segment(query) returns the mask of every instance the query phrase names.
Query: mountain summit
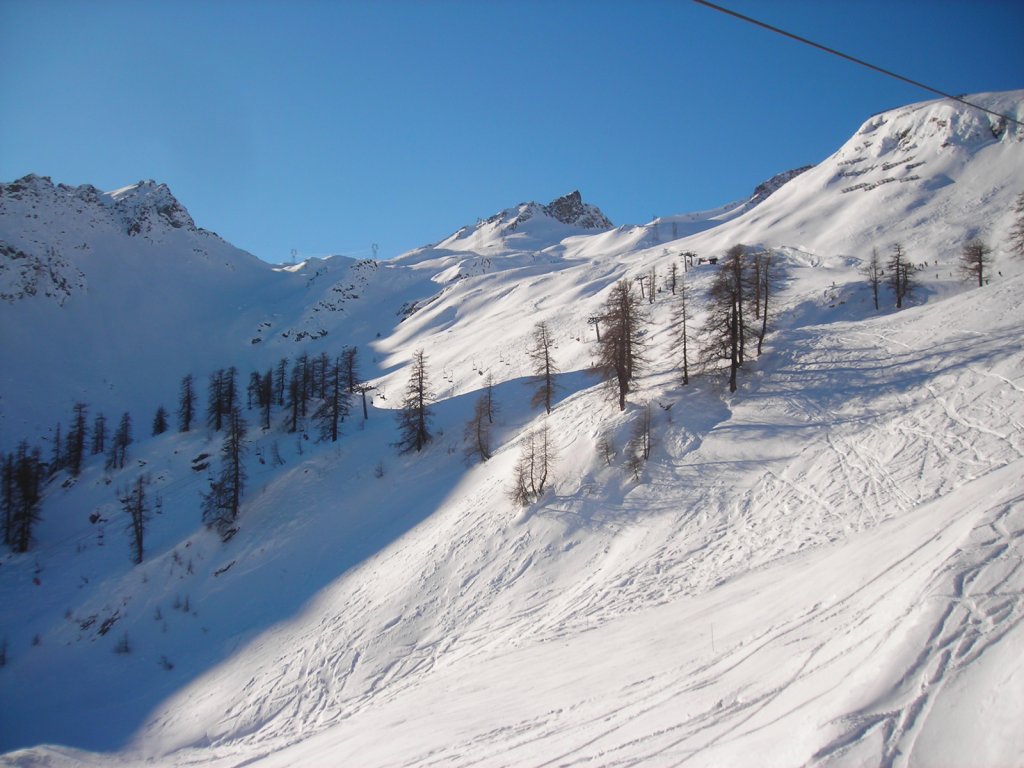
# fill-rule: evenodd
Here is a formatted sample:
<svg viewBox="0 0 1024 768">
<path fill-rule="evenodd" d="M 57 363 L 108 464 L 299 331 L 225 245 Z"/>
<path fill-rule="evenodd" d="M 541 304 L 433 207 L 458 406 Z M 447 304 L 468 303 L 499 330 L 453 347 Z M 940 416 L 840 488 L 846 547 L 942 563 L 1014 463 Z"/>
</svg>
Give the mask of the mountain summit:
<svg viewBox="0 0 1024 768">
<path fill-rule="evenodd" d="M 580 191 L 576 190 L 568 194 L 558 198 L 542 208 L 544 214 L 565 224 L 586 229 L 609 229 L 613 226 L 611 222 L 597 207 L 583 203 Z"/>
<path fill-rule="evenodd" d="M 579 191 L 575 190 L 545 205 L 535 202 L 525 202 L 503 210 L 473 225 L 464 226 L 447 238 L 436 244 L 433 248 L 460 251 L 473 251 L 490 254 L 497 250 L 524 251 L 538 251 L 562 241 L 566 237 L 611 229 L 613 225 L 598 207 L 584 202 Z"/>
</svg>

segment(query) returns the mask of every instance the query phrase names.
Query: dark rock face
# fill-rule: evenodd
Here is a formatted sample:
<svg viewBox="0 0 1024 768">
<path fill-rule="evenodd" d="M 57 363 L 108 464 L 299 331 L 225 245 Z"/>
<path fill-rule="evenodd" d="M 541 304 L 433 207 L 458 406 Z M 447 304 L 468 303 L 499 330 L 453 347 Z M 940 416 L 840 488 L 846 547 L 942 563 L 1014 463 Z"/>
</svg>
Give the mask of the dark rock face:
<svg viewBox="0 0 1024 768">
<path fill-rule="evenodd" d="M 776 175 L 760 184 L 756 187 L 750 201 L 754 204 L 760 203 L 780 188 L 789 181 L 814 167 L 813 165 L 808 165 L 803 167 L 784 172 Z"/>
<path fill-rule="evenodd" d="M 545 214 L 563 223 L 574 226 L 591 229 L 610 229 L 613 225 L 597 207 L 583 203 L 580 192 L 576 190 L 551 202 L 543 208 Z"/>
<path fill-rule="evenodd" d="M 129 236 L 144 235 L 156 235 L 167 229 L 183 229 L 197 231 L 194 222 L 186 209 L 177 200 L 166 185 L 152 181 L 141 181 L 137 184 L 114 193 L 102 193 L 90 183 L 75 187 L 64 184 L 54 184 L 49 177 L 30 174 L 13 182 L 0 184 L 0 212 L 5 211 L 8 203 L 27 203 L 36 209 L 87 215 L 98 221 L 106 220 Z"/>
</svg>

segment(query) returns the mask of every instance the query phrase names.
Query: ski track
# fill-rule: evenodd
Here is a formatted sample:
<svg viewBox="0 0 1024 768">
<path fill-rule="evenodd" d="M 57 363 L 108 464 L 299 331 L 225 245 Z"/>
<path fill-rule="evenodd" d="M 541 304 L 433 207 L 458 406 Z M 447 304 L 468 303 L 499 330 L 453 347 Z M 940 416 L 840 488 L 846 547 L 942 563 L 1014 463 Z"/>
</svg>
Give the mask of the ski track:
<svg viewBox="0 0 1024 768">
<path fill-rule="evenodd" d="M 326 618 L 289 644 L 294 649 L 266 667 L 280 672 L 249 683 L 222 722 L 248 716 L 253 723 L 214 746 L 270 754 L 401 696 L 441 665 L 466 664 L 498 652 L 504 637 L 540 646 L 579 636 L 625 616 L 710 590 L 741 574 L 876 527 L 1021 457 L 1021 423 L 999 417 L 1018 408 L 1019 389 L 1002 376 L 980 375 L 974 367 L 959 377 L 921 372 L 916 361 L 905 365 L 908 385 L 927 375 L 926 398 L 895 391 L 872 413 L 833 425 L 819 416 L 837 407 L 831 392 L 858 392 L 873 375 L 869 361 L 859 370 L 849 364 L 858 352 L 802 329 L 803 344 L 777 367 L 818 371 L 823 380 L 809 391 L 757 393 L 759 410 L 785 419 L 797 397 L 802 457 L 796 475 L 784 459 L 726 461 L 725 472 L 746 486 L 737 496 L 720 473 L 700 473 L 704 451 L 721 447 L 713 427 L 676 456 L 671 450 L 648 466 L 649 478 L 600 517 L 590 515 L 585 494 L 551 499 L 524 521 L 498 532 L 502 558 L 467 561 L 476 531 L 488 524 L 490 488 L 462 505 L 465 517 L 444 522 L 443 529 L 466 532 L 449 540 L 439 531 L 424 562 L 434 564 L 418 574 L 421 603 L 407 606 L 374 631 L 343 615 Z M 787 714 L 773 712 L 781 693 L 856 655 L 867 659 L 896 633 L 869 633 L 851 646 L 838 645 L 832 636 L 870 621 L 874 601 L 857 602 L 864 585 L 828 605 L 766 630 L 760 637 L 693 667 L 666 672 L 664 685 L 651 680 L 618 693 L 614 709 L 586 700 L 571 718 L 558 711 L 488 732 L 401 763 L 408 765 L 490 765 L 496 755 L 531 754 L 530 745 L 573 744 L 537 765 L 639 765 L 657 759 L 659 764 L 686 765 L 709 749 L 749 735 Z M 1024 515 L 1019 500 L 973 527 L 966 547 L 937 573 L 944 597 L 931 580 L 921 601 L 946 603 L 917 658 L 905 670 L 886 708 L 865 707 L 838 720 L 839 733 L 813 755 L 815 764 L 834 763 L 865 739 L 881 738 L 881 766 L 904 766 L 935 696 L 950 678 L 968 666 L 1021 620 L 1024 610 L 1019 589 Z M 793 644 L 793 658 L 778 673 L 722 703 L 641 737 L 626 737 L 630 724 L 671 707 L 691 692 L 716 684 L 769 648 Z M 553 523 L 564 527 L 589 526 L 605 544 L 590 551 L 572 588 L 557 595 L 530 576 L 558 563 L 559 551 L 539 547 L 533 526 Z M 896 357 L 915 346 L 874 332 L 871 358 Z M 593 428 L 584 410 L 572 413 L 577 434 Z M 857 332 L 843 336 L 846 345 L 858 344 Z M 395 631 L 413 639 L 394 645 Z M 807 637 L 828 638 L 808 645 Z"/>
<path fill-rule="evenodd" d="M 873 313 L 855 265 L 880 235 L 905 238 L 911 253 L 942 253 L 977 212 L 994 239 L 1010 220 L 975 203 L 986 195 L 1010 201 L 1019 132 L 1008 131 L 973 180 L 965 159 L 979 148 L 955 135 L 930 159 L 958 184 L 865 205 L 867 189 L 839 198 L 824 162 L 732 226 L 681 241 L 707 255 L 732 242 L 774 243 L 779 271 L 779 325 L 768 338 L 770 353 L 744 362 L 742 391 L 730 396 L 711 373 L 681 392 L 675 371 L 645 372 L 621 414 L 583 371 L 593 358 L 588 319 L 611 284 L 677 258 L 649 227 L 622 228 L 536 250 L 480 237 L 475 247 L 495 247 L 494 259 L 440 245 L 407 254 L 360 288 L 370 301 L 344 309 L 361 324 L 357 342 L 373 350 L 382 415 L 385 389 L 396 393 L 411 344 L 424 345 L 439 373 L 437 394 L 449 428 L 422 458 L 389 460 L 388 472 L 413 472 L 395 484 L 391 526 L 310 585 L 292 576 L 272 623 L 255 619 L 249 644 L 199 658 L 179 689 L 149 714 L 125 752 L 109 755 L 111 765 L 239 766 L 301 764 L 320 746 L 368 766 L 713 766 L 759 755 L 769 764 L 917 766 L 942 743 L 928 729 L 951 722 L 936 713 L 1001 650 L 1017 650 L 1024 611 L 1024 360 L 1020 273 L 968 292 L 922 274 L 926 305 Z M 541 421 L 524 407 L 514 379 L 528 377 L 528 327 L 535 319 L 551 321 L 569 385 L 548 420 L 561 443 L 557 475 L 541 501 L 524 510 L 511 508 L 506 487 L 518 437 Z M 349 447 L 300 458 L 294 468 L 270 474 L 253 510 L 306 509 L 311 513 L 274 523 L 283 553 L 306 551 L 318 523 L 350 531 L 316 506 L 372 507 L 386 493 L 365 487 L 371 465 L 346 475 Z M 492 461 L 463 472 L 445 469 L 461 450 L 456 424 L 488 365 L 512 403 Z M 640 403 L 656 403 L 654 451 L 637 483 L 625 469 L 624 449 Z M 651 302 L 650 360 L 674 360 L 669 301 Z M 39 756 L 0 756 L 15 765 L 104 764 L 106 756 L 42 750 Z M 844 147 L 845 164 L 867 159 L 874 131 L 899 144 L 888 114 Z M 918 104 L 921 121 L 951 120 L 989 140 L 990 122 Z M 158 479 L 168 491 L 199 490 L 204 479 L 188 469 Z M 405 298 L 420 307 L 384 337 L 379 309 L 396 310 Z M 301 315 L 274 316 L 274 334 L 316 324 L 304 302 Z M 393 524 L 420 501 L 411 484 L 436 492 L 409 526 Z M 931 212 L 911 227 L 889 212 L 911 202 Z M 610 467 L 595 453 L 597 437 L 608 431 L 619 449 Z M 256 555 L 214 585 L 228 594 L 228 580 L 261 571 Z M 713 272 L 694 268 L 685 277 L 696 294 L 706 291 Z M 132 596 L 127 581 L 110 580 L 118 595 L 92 599 L 110 605 Z M 383 437 L 357 444 L 388 457 Z M 538 663 L 543 679 L 528 679 L 522 661 Z M 252 309 L 241 324 L 255 327 L 265 312 Z M 228 616 L 217 639 L 235 643 Z M 97 534 L 88 528 L 75 543 L 83 550 Z"/>
</svg>

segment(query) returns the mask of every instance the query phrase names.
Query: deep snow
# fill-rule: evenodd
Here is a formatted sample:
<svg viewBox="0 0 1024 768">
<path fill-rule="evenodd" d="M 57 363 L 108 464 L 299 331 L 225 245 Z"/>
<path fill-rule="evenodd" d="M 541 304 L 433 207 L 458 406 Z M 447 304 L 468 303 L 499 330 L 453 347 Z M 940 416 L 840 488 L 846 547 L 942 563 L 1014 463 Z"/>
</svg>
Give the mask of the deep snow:
<svg viewBox="0 0 1024 768">
<path fill-rule="evenodd" d="M 229 249 L 182 263 L 172 245 L 213 239 L 185 226 L 149 230 L 162 257 L 159 301 L 146 294 L 121 333 L 147 362 L 136 374 L 116 349 L 91 354 L 99 312 L 117 304 L 103 296 L 157 267 L 128 262 L 128 235 L 110 232 L 108 262 L 76 262 L 90 288 L 60 304 L 39 296 L 2 306 L 4 359 L 32 361 L 3 383 L 6 445 L 77 397 L 135 408 L 143 431 L 159 387 L 170 406 L 180 375 L 236 363 L 243 372 L 293 354 L 357 343 L 379 390 L 367 423 L 354 414 L 336 446 L 253 428 L 249 486 L 238 535 L 225 545 L 199 524 L 198 501 L 207 476 L 191 469 L 193 458 L 220 446 L 206 431 L 145 439 L 133 448 L 131 469 L 111 475 L 95 460 L 75 483 L 50 485 L 34 551 L 0 560 L 0 638 L 7 637 L 7 665 L 0 670 L 0 746 L 5 764 L 202 765 L 688 765 L 759 764 L 1010 765 L 1024 752 L 1024 662 L 1022 538 L 1024 534 L 1024 264 L 998 249 L 992 283 L 971 291 L 952 272 L 961 243 L 977 234 L 1004 244 L 1024 167 L 1023 134 L 941 101 L 876 115 L 838 152 L 753 207 L 676 219 L 714 223 L 678 240 L 667 240 L 669 219 L 592 234 L 534 214 L 510 233 L 485 222 L 439 243 L 379 264 L 333 259 L 275 272 Z M 774 332 L 762 357 L 744 366 L 740 390 L 730 396 L 717 375 L 701 376 L 684 389 L 674 369 L 668 290 L 650 306 L 650 364 L 626 412 L 618 413 L 587 369 L 593 357 L 591 317 L 615 280 L 667 267 L 685 249 L 716 256 L 736 242 L 774 249 L 783 280 Z M 506 497 L 519 437 L 544 418 L 528 407 L 526 337 L 539 319 L 555 330 L 562 393 L 548 421 L 559 453 L 554 486 L 538 504 L 519 510 Z M 425 348 L 436 393 L 436 441 L 422 455 L 396 456 L 391 414 L 414 349 Z M 884 252 L 897 240 L 926 268 L 913 307 L 875 313 L 857 267 L 873 246 Z M 146 563 L 132 568 L 114 492 L 144 468 L 164 501 L 151 526 Z M 466 467 L 461 432 L 487 372 L 497 381 L 499 449 L 489 463 Z M 656 448 L 638 483 L 625 469 L 622 450 L 643 401 L 654 407 Z M 186 339 L 155 350 L 142 345 L 168 322 Z M 1024 115 L 1024 92 L 976 97 Z M 598 454 L 597 439 L 610 429 L 620 452 L 608 467 Z M 84 350 L 62 377 L 51 360 L 67 348 Z M 1 238 L 27 250 L 29 238 L 6 218 Z M 699 294 L 713 273 L 705 264 L 686 275 Z M 133 652 L 112 653 L 125 636 Z M 87 336 L 71 342 L 70 321 Z M 285 465 L 269 460 L 275 441 Z"/>
</svg>

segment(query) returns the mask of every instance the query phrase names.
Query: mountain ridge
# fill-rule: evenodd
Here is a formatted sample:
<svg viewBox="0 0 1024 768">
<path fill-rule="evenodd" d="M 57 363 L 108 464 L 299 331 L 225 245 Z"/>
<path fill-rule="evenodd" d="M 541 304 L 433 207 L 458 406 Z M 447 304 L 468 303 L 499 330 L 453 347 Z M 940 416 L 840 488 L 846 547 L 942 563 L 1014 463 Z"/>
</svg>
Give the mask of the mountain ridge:
<svg viewBox="0 0 1024 768">
<path fill-rule="evenodd" d="M 131 409 L 142 434 L 157 402 L 171 405 L 186 361 L 200 384 L 216 369 L 235 364 L 243 377 L 281 359 L 359 346 L 370 394 L 367 420 L 355 407 L 337 443 L 317 442 L 310 426 L 292 433 L 279 409 L 266 433 L 250 419 L 249 481 L 237 532 L 227 543 L 201 525 L 198 510 L 222 437 L 204 428 L 139 437 L 124 471 L 109 470 L 94 456 L 75 480 L 63 473 L 48 487 L 37 543 L 27 555 L 0 554 L 0 618 L 7 666 L 0 670 L 0 749 L 28 748 L 0 757 L 11 765 L 288 765 L 330 760 L 371 765 L 576 762 L 731 764 L 757 754 L 770 763 L 827 765 L 981 755 L 1012 759 L 1022 746 L 1017 730 L 985 727 L 1020 719 L 1018 658 L 1024 649 L 1022 456 L 1024 265 L 1002 250 L 1024 166 L 1021 133 L 1008 128 L 997 137 L 983 118 L 933 101 L 877 116 L 826 160 L 794 177 L 747 211 L 679 235 L 687 215 L 587 233 L 560 222 L 543 231 L 536 214 L 505 234 L 515 215 L 476 230 L 481 251 L 434 245 L 382 262 L 331 259 L 276 269 L 238 257 L 134 260 L 164 273 L 99 272 L 62 306 L 32 297 L 0 305 L 2 355 L 25 366 L 2 381 L 4 415 L 48 398 L 39 426 L 80 397 L 109 415 Z M 746 361 L 734 395 L 713 371 L 681 386 L 669 269 L 674 263 L 696 297 L 708 292 L 717 271 L 705 261 L 738 243 L 772 252 L 779 282 L 764 356 Z M 595 326 L 612 286 L 652 272 L 647 368 L 623 412 L 609 404 L 593 371 Z M 392 420 L 414 351 L 425 350 L 435 396 L 435 442 L 421 454 L 396 455 Z M 922 261 L 919 295 L 905 309 L 875 311 L 859 269 L 875 245 L 885 254 L 896 239 Z M 165 315 L 138 315 L 187 338 L 140 352 L 144 328 L 89 328 L 100 308 L 117 306 L 103 279 L 126 289 L 129 276 Z M 559 453 L 549 493 L 525 508 L 506 498 L 523 440 L 547 424 Z M 129 562 L 118 490 L 147 472 L 160 501 L 141 566 Z M 530 339 L 539 321 L 548 322 L 562 374 L 551 414 L 532 409 Z M 492 459 L 467 467 L 461 433 L 491 375 L 498 403 Z M 980 232 L 993 242 L 998 276 L 972 290 L 953 275 L 962 243 Z M 155 215 L 152 241 L 119 231 L 118 238 L 168 256 L 190 234 Z M 655 425 L 651 457 L 637 474 L 627 461 L 646 403 Z M 211 278 L 178 305 L 182 264 Z M 125 337 L 119 350 L 72 338 L 71 329 Z M 1024 110 L 1024 91 L 990 98 Z M 120 357 L 162 375 L 136 375 Z M 160 395 L 131 400 L 136 385 Z M 47 369 L 45 355 L 73 357 Z M 10 328 L 37 338 L 22 345 Z"/>
</svg>

